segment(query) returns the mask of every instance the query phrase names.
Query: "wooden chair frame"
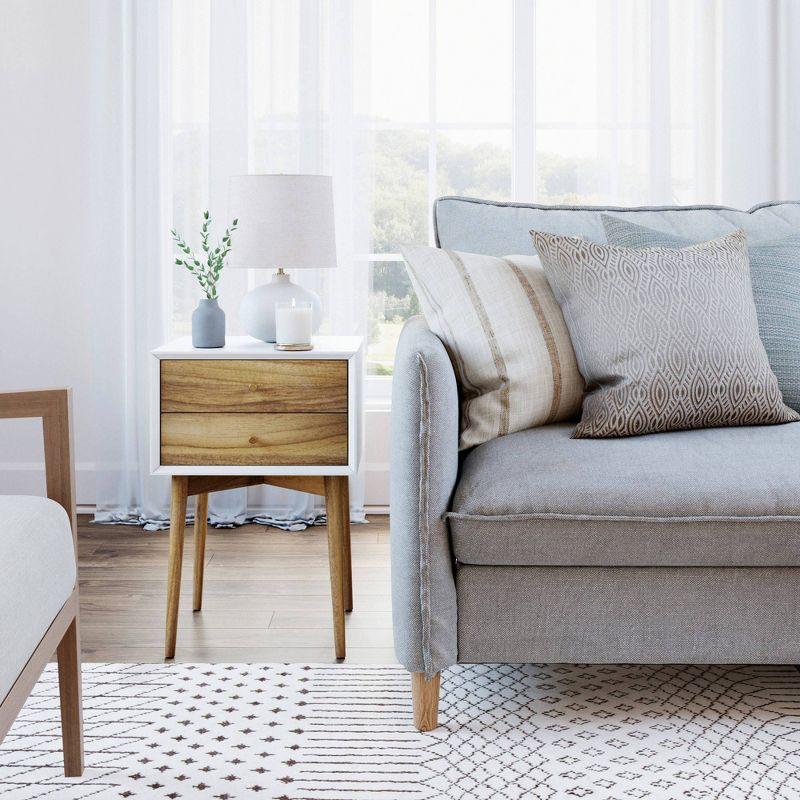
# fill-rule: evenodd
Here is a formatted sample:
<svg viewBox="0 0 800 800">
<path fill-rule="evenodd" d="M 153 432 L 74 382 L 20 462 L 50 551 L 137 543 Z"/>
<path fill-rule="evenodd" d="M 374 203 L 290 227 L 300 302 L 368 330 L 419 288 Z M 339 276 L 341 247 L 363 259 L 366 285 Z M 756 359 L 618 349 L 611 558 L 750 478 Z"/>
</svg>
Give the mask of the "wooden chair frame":
<svg viewBox="0 0 800 800">
<path fill-rule="evenodd" d="M 76 578 L 76 585 L 5 697 L 0 700 L 0 743 L 11 727 L 46 665 L 56 652 L 58 665 L 64 768 L 66 777 L 80 776 L 83 772 L 83 750 L 80 641 L 79 632 L 79 592 Z M 72 426 L 71 421 L 71 389 L 51 389 L 37 391 L 0 393 L 0 418 L 18 418 L 41 417 L 43 429 L 47 496 L 64 507 L 70 521 L 77 565 L 77 536 Z"/>
</svg>

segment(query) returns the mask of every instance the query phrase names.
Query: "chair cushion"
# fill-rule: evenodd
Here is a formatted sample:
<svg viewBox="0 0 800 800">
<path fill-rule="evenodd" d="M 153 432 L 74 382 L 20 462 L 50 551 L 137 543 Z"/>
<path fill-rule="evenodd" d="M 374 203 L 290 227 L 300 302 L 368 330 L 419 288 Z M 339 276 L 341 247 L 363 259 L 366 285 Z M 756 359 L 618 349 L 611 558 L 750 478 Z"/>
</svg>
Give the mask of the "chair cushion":
<svg viewBox="0 0 800 800">
<path fill-rule="evenodd" d="M 0 702 L 4 698 L 56 616 L 70 595 L 76 582 L 76 568 L 71 527 L 63 506 L 47 498 L 28 496 L 0 496 L 0 644 Z"/>
<path fill-rule="evenodd" d="M 515 433 L 478 446 L 466 456 L 448 517 L 455 557 L 461 563 L 497 565 L 676 566 L 800 566 L 800 425 L 704 429 L 608 440 L 571 439 L 572 424 L 557 424 Z"/>
</svg>

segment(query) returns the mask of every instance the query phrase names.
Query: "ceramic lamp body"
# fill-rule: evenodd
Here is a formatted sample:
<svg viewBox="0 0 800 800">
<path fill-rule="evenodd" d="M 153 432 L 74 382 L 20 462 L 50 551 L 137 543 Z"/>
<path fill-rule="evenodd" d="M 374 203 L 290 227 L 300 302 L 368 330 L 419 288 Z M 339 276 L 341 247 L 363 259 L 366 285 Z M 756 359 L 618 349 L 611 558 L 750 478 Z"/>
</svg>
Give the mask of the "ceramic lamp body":
<svg viewBox="0 0 800 800">
<path fill-rule="evenodd" d="M 254 338 L 273 344 L 276 340 L 275 305 L 280 302 L 310 303 L 312 310 L 312 329 L 315 334 L 318 330 L 322 319 L 322 306 L 319 296 L 314 292 L 292 282 L 289 275 L 285 273 L 276 273 L 270 282 L 255 288 L 245 295 L 240 306 L 240 322 L 246 333 Z"/>
</svg>

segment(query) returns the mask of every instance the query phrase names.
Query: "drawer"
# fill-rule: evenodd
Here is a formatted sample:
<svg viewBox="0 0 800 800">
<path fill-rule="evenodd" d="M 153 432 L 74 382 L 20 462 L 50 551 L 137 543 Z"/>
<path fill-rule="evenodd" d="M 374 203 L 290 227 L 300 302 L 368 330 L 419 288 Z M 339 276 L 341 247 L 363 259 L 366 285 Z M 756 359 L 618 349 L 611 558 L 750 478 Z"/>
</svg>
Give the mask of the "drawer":
<svg viewBox="0 0 800 800">
<path fill-rule="evenodd" d="M 160 446 L 161 464 L 167 466 L 181 465 L 292 466 L 318 465 L 323 466 L 346 465 L 348 460 L 348 415 L 343 413 L 161 413 Z"/>
<path fill-rule="evenodd" d="M 251 360 L 164 359 L 160 363 L 160 412 L 347 412 L 348 366 L 346 360 L 318 359 L 287 360 L 281 359 Z"/>
</svg>

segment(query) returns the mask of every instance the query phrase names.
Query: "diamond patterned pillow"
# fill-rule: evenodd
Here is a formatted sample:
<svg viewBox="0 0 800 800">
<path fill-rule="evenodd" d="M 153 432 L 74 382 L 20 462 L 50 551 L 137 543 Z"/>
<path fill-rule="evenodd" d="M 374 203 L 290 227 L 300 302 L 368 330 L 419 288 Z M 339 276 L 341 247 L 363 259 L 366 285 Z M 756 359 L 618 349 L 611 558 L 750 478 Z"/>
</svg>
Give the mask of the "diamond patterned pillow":
<svg viewBox="0 0 800 800">
<path fill-rule="evenodd" d="M 751 279 L 760 335 L 786 404 L 796 411 L 800 411 L 800 233 L 779 239 L 748 243 Z M 609 244 L 635 248 L 656 247 L 680 248 L 693 245 L 697 242 L 678 235 L 649 228 L 615 216 L 603 214 L 601 218 Z"/>
<path fill-rule="evenodd" d="M 563 311 L 580 370 L 587 384 L 582 417 L 573 438 L 617 437 L 696 428 L 784 423 L 800 419 L 799 415 L 785 405 L 759 335 L 750 279 L 746 234 L 740 230 L 713 241 L 682 249 L 658 248 L 640 250 L 594 243 L 570 237 L 531 231 L 548 280 Z"/>
</svg>

